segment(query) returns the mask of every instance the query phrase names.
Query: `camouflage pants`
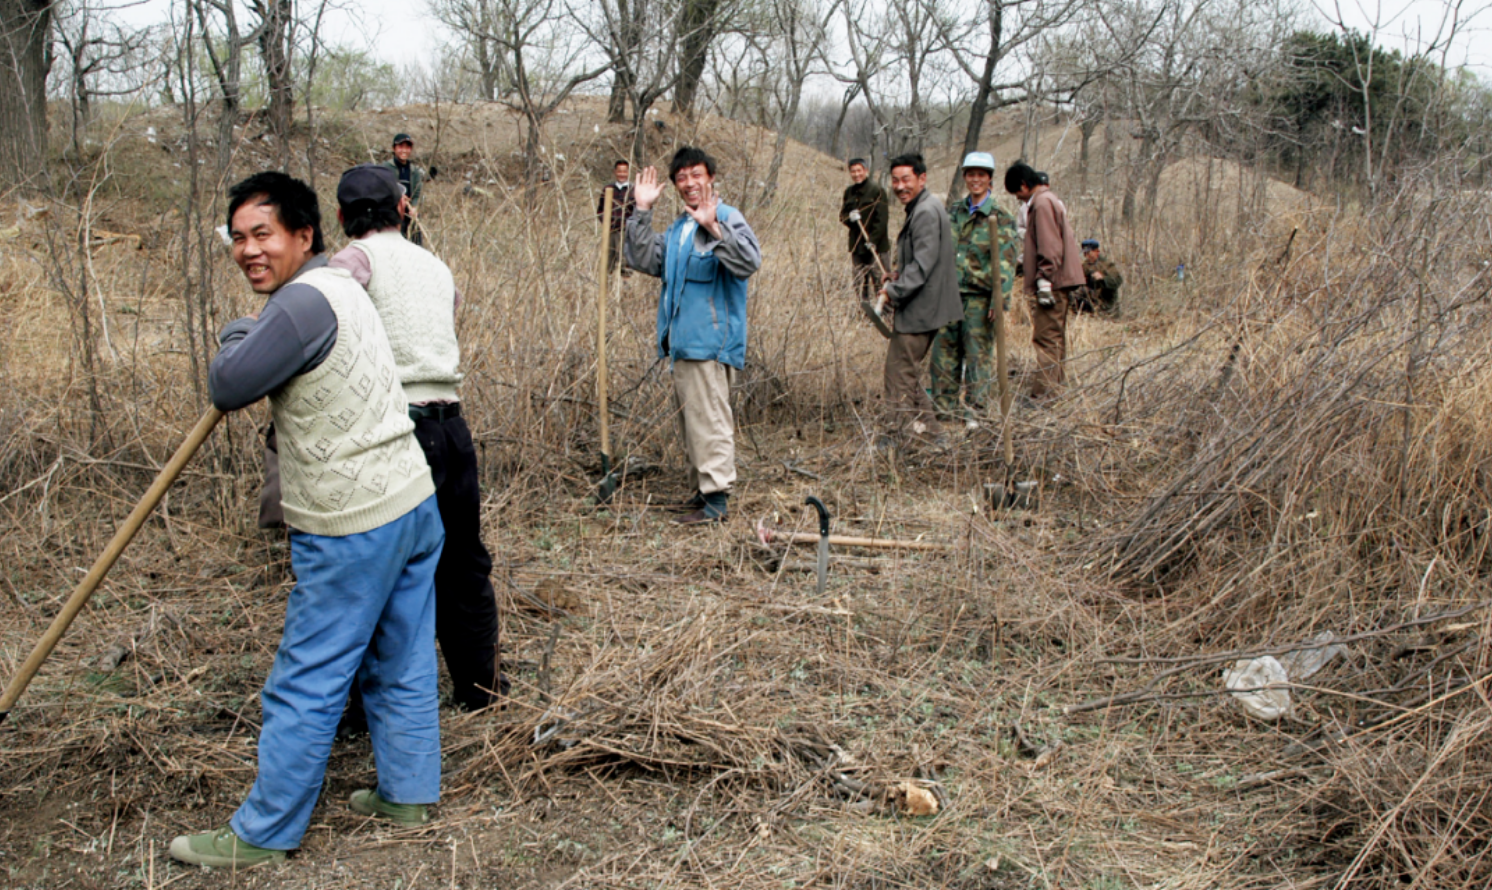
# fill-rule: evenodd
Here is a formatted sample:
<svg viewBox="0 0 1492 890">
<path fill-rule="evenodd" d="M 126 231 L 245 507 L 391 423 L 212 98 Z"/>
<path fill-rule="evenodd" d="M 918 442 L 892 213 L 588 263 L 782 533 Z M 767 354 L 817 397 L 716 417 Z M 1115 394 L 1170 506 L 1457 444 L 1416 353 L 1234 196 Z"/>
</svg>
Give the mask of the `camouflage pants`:
<svg viewBox="0 0 1492 890">
<path fill-rule="evenodd" d="M 931 350 L 931 374 L 933 403 L 940 417 L 947 419 L 958 418 L 965 413 L 959 409 L 960 391 L 967 390 L 966 404 L 972 413 L 981 413 L 988 403 L 993 358 L 994 326 L 989 319 L 990 298 L 988 294 L 963 293 L 964 319 L 948 324 L 935 335 Z"/>
</svg>

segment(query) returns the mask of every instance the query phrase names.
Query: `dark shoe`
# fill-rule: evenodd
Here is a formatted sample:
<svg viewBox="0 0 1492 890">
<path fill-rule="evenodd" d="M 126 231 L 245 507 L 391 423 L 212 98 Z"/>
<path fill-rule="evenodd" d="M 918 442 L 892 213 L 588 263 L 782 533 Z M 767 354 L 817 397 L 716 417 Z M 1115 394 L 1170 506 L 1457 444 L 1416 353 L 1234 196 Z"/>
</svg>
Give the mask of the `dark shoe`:
<svg viewBox="0 0 1492 890">
<path fill-rule="evenodd" d="M 270 862 L 284 862 L 287 851 L 260 848 L 238 838 L 229 825 L 219 829 L 199 834 L 178 836 L 171 842 L 168 852 L 171 857 L 185 863 L 211 867 L 244 869 Z"/>
<path fill-rule="evenodd" d="M 701 510 L 705 507 L 706 503 L 705 496 L 697 491 L 685 502 L 667 505 L 665 508 L 668 512 L 683 514 L 694 512 Z"/>
<path fill-rule="evenodd" d="M 391 821 L 401 825 L 411 827 L 426 824 L 429 820 L 428 806 L 421 804 L 396 804 L 384 800 L 375 789 L 365 789 L 354 792 L 350 798 L 350 806 L 356 812 L 362 815 Z"/>
<path fill-rule="evenodd" d="M 728 518 L 728 495 L 723 492 L 714 492 L 702 496 L 703 506 L 699 509 L 684 516 L 674 519 L 675 523 L 682 526 L 689 526 L 723 522 Z"/>
</svg>

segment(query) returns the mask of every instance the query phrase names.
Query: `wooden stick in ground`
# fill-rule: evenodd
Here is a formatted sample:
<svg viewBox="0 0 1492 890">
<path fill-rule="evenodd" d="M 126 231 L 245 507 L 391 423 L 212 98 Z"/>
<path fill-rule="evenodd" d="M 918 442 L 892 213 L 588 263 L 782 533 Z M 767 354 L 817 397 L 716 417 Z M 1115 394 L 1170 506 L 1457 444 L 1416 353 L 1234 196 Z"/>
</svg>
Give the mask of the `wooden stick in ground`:
<svg viewBox="0 0 1492 890">
<path fill-rule="evenodd" d="M 1003 271 L 1001 262 L 1002 248 L 997 213 L 992 211 L 988 218 L 991 239 L 992 293 L 990 311 L 995 327 L 994 348 L 1001 416 L 1001 436 L 1007 474 L 1014 463 L 1013 444 L 1010 431 L 1009 417 L 1012 400 L 1008 371 L 1008 354 L 1006 334 L 1006 318 L 1003 303 Z"/>
<path fill-rule="evenodd" d="M 597 345 L 597 397 L 600 415 L 600 432 L 603 469 L 603 474 L 609 474 L 611 451 L 609 441 L 608 377 L 606 355 L 606 307 L 608 296 L 608 270 L 611 236 L 611 219 L 613 207 L 613 189 L 609 187 L 604 190 L 602 217 L 603 221 L 598 274 L 599 287 L 597 296 L 598 316 Z"/>
<path fill-rule="evenodd" d="M 193 456 L 223 416 L 216 408 L 210 408 L 198 422 L 125 520 L 85 577 L 75 588 L 63 607 L 0 697 L 0 722 L 5 719 L 34 676 L 103 579 Z"/>
</svg>

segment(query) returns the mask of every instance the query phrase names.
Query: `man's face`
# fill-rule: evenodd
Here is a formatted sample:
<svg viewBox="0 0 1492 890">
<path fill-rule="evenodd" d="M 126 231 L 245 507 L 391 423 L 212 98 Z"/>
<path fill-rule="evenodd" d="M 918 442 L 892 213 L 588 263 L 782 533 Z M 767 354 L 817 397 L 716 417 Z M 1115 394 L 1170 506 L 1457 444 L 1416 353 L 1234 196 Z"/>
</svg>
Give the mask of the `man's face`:
<svg viewBox="0 0 1492 890">
<path fill-rule="evenodd" d="M 1022 183 L 1014 194 L 1019 201 L 1024 202 L 1028 201 L 1034 192 L 1032 186 Z"/>
<path fill-rule="evenodd" d="M 916 174 L 911 166 L 892 167 L 891 174 L 891 184 L 893 192 L 904 206 L 909 204 L 921 194 L 926 184 L 926 173 Z"/>
<path fill-rule="evenodd" d="M 674 178 L 674 183 L 686 206 L 697 210 L 712 192 L 714 178 L 708 171 L 704 164 L 698 164 L 678 171 Z"/>
<path fill-rule="evenodd" d="M 628 182 L 630 169 L 628 164 L 624 163 L 620 163 L 615 166 L 614 170 L 615 182 Z"/>
<path fill-rule="evenodd" d="M 856 184 L 864 183 L 868 176 L 868 172 L 865 166 L 860 164 L 853 164 L 848 167 L 848 171 L 852 181 Z"/>
<path fill-rule="evenodd" d="M 264 196 L 256 196 L 245 203 L 234 213 L 230 226 L 233 256 L 254 291 L 261 294 L 272 294 L 291 279 L 311 256 L 314 233 L 310 226 L 292 232 L 281 223 L 277 206 L 261 203 Z"/>
<path fill-rule="evenodd" d="M 1096 262 L 1099 256 L 1100 252 L 1098 248 L 1093 248 L 1084 251 L 1084 258 L 1091 262 Z"/>
<path fill-rule="evenodd" d="M 990 191 L 992 176 L 991 172 L 983 169 L 966 169 L 963 174 L 965 185 L 971 196 L 978 200 L 982 200 Z"/>
<path fill-rule="evenodd" d="M 402 142 L 394 146 L 393 151 L 395 156 L 400 163 L 408 163 L 413 153 L 414 147 L 412 142 Z"/>
</svg>

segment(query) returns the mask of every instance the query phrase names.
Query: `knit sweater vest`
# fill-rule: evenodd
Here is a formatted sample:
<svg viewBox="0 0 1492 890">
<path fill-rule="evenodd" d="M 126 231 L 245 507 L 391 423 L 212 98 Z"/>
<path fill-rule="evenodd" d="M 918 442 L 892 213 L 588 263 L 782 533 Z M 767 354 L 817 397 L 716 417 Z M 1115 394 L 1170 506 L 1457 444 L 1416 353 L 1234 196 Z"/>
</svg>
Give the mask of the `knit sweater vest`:
<svg viewBox="0 0 1492 890">
<path fill-rule="evenodd" d="M 312 371 L 296 376 L 269 397 L 278 437 L 283 509 L 288 526 L 315 535 L 340 537 L 373 530 L 406 514 L 435 492 L 432 477 L 407 412 L 407 401 L 398 379 L 394 358 L 377 311 L 347 271 L 323 267 L 303 273 L 295 282 L 312 286 L 326 297 L 337 319 L 337 339 L 328 357 Z"/>
<path fill-rule="evenodd" d="M 434 401 L 456 401 L 462 374 L 458 371 L 460 355 L 454 327 L 455 287 L 450 269 L 429 251 L 404 239 L 397 230 L 375 233 L 351 243 L 366 255 L 372 270 L 367 290 L 386 328 L 404 389 L 411 403 Z"/>
</svg>

